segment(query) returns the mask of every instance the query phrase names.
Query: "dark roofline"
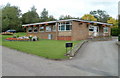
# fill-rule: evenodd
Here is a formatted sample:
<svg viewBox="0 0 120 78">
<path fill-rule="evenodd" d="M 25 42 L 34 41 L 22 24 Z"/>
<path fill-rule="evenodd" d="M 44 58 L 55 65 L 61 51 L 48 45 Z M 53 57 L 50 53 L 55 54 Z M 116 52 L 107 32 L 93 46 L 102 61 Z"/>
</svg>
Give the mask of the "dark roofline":
<svg viewBox="0 0 120 78">
<path fill-rule="evenodd" d="M 56 23 L 64 21 L 79 21 L 89 23 L 93 23 L 106 25 L 111 25 L 112 27 L 112 24 L 105 23 L 94 21 L 81 20 L 77 19 L 65 19 L 67 20 L 62 20 L 52 21 L 44 22 L 36 23 L 21 25 L 24 26 L 34 25 L 47 24 L 52 23 Z"/>
</svg>

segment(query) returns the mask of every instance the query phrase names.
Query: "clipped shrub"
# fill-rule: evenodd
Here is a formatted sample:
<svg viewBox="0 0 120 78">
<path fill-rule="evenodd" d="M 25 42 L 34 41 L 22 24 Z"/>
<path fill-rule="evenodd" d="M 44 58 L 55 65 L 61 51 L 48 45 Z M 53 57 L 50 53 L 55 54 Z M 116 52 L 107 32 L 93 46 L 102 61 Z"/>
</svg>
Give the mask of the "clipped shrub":
<svg viewBox="0 0 120 78">
<path fill-rule="evenodd" d="M 119 33 L 118 40 L 119 42 L 120 40 L 120 35 Z"/>
<path fill-rule="evenodd" d="M 112 28 L 111 31 L 111 35 L 114 36 L 118 36 L 120 33 L 120 29 L 118 28 Z"/>
</svg>

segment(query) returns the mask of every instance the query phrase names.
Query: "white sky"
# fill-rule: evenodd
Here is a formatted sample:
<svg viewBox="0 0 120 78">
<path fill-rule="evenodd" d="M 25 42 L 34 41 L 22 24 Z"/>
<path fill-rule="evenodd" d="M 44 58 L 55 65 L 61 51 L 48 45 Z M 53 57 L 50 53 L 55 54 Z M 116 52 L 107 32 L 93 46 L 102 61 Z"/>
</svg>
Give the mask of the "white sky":
<svg viewBox="0 0 120 78">
<path fill-rule="evenodd" d="M 85 14 L 88 14 L 92 9 L 92 11 L 95 10 L 99 9 L 104 10 L 111 16 L 115 18 L 117 18 L 118 12 L 118 1 L 120 0 L 0 0 L 0 5 L 2 5 L 2 6 L 7 4 L 8 2 L 12 5 L 16 5 L 17 6 L 21 9 L 22 13 L 24 13 L 28 11 L 33 5 L 37 8 L 37 12 L 40 16 L 40 14 L 44 7 L 45 8 L 48 10 L 49 14 L 49 15 L 53 15 L 54 17 L 58 19 L 60 16 L 61 15 L 71 15 L 73 17 L 81 17 Z"/>
</svg>

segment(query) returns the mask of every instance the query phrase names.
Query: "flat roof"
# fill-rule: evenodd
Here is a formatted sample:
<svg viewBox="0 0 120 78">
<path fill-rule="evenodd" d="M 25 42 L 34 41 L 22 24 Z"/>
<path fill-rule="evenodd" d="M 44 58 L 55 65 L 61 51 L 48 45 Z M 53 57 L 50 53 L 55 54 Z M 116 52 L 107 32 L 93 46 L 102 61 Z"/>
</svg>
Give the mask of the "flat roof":
<svg viewBox="0 0 120 78">
<path fill-rule="evenodd" d="M 53 21 L 43 22 L 37 23 L 27 24 L 21 25 L 24 26 L 37 25 L 43 24 L 56 23 L 66 21 L 64 22 L 69 21 L 77 21 L 89 23 L 94 23 L 98 24 L 111 25 L 112 27 L 112 24 L 105 23 L 94 21 L 81 20 L 77 19 L 67 19 L 65 20 L 61 20 Z"/>
</svg>

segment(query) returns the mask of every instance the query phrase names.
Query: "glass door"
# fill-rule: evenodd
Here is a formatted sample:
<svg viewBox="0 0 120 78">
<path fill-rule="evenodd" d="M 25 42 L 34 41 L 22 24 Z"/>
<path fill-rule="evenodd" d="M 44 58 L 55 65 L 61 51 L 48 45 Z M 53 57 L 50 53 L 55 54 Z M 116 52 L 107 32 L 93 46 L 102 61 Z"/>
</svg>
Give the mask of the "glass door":
<svg viewBox="0 0 120 78">
<path fill-rule="evenodd" d="M 89 35 L 93 36 L 97 36 L 99 32 L 99 27 L 97 26 L 89 26 Z"/>
</svg>

